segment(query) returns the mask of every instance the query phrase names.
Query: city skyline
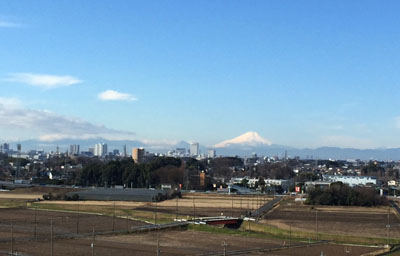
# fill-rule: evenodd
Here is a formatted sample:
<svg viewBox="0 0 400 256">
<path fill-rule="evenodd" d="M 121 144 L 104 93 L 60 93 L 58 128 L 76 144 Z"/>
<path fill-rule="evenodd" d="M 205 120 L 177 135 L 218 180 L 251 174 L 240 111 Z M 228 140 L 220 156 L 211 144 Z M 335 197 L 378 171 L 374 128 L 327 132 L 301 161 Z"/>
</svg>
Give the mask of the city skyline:
<svg viewBox="0 0 400 256">
<path fill-rule="evenodd" d="M 287 4 L 279 1 L 255 1 L 250 4 L 246 1 L 196 2 L 174 1 L 137 2 L 133 1 L 97 2 L 60 1 L 56 4 L 49 1 L 5 1 L 0 4 L 0 39 L 2 43 L 0 69 L 0 143 L 37 139 L 46 142 L 62 139 L 91 139 L 99 137 L 112 140 L 138 140 L 148 143 L 173 145 L 181 140 L 209 146 L 234 138 L 248 131 L 256 131 L 270 143 L 303 148 L 333 146 L 349 148 L 400 148 L 400 113 L 397 109 L 398 105 L 400 75 L 397 71 L 399 55 L 398 47 L 399 29 L 397 16 L 398 2 L 389 0 L 383 4 L 371 1 L 322 3 L 314 1 Z"/>
</svg>

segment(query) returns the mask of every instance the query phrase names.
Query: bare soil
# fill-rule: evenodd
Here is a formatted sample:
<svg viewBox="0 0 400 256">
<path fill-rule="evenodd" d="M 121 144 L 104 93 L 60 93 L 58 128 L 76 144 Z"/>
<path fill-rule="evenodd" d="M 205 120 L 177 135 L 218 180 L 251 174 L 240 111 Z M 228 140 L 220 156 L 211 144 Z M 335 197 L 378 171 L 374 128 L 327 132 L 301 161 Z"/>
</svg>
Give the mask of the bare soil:
<svg viewBox="0 0 400 256">
<path fill-rule="evenodd" d="M 262 222 L 280 228 L 289 229 L 289 225 L 294 230 L 313 232 L 329 233 L 353 236 L 374 237 L 386 238 L 388 234 L 387 224 L 390 225 L 390 236 L 400 238 L 400 222 L 398 217 L 393 210 L 386 207 L 331 207 L 327 206 L 319 207 L 313 207 L 299 204 L 289 203 L 276 208 L 267 214 Z"/>
<path fill-rule="evenodd" d="M 26 237 L 34 239 L 36 231 L 36 237 L 42 239 L 48 239 L 50 234 L 51 226 L 51 222 L 53 225 L 53 233 L 55 236 L 60 235 L 91 233 L 94 227 L 96 232 L 119 230 L 128 230 L 133 227 L 145 225 L 145 223 L 128 219 L 92 214 L 73 213 L 56 211 L 49 211 L 20 208 L 4 208 L 0 210 L 0 240 L 8 240 L 11 235 L 11 224 L 13 228 L 13 236 L 16 238 Z"/>
<path fill-rule="evenodd" d="M 243 250 L 254 248 L 275 248 L 283 245 L 283 241 L 275 240 L 269 240 L 239 236 L 218 234 L 212 234 L 204 232 L 190 231 L 163 231 L 158 234 L 159 246 L 162 255 L 195 255 L 203 253 L 221 253 L 222 256 L 224 241 L 227 245 L 227 251 Z M 124 255 L 151 256 L 156 255 L 157 245 L 157 232 L 125 235 L 111 236 L 96 236 L 94 246 L 95 255 L 99 256 L 114 255 Z M 320 255 L 321 251 L 326 255 L 359 255 L 377 250 L 377 248 L 372 248 L 357 246 L 349 246 L 324 244 L 324 245 L 313 246 L 293 249 L 286 249 L 268 252 L 247 253 L 246 255 Z M 58 239 L 53 242 L 53 255 L 91 255 L 92 251 L 92 238 L 88 237 L 79 239 Z M 37 241 L 29 243 L 14 242 L 14 249 L 21 253 L 31 255 L 50 255 L 50 241 Z M 10 251 L 10 243 L 0 243 L 0 251 Z"/>
</svg>

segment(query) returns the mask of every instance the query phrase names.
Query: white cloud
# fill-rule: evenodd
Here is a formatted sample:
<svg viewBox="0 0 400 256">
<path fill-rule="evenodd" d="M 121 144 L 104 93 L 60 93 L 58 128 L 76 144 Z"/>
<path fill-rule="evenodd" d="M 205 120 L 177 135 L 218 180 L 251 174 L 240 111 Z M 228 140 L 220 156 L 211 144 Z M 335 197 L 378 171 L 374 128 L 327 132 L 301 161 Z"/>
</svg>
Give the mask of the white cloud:
<svg viewBox="0 0 400 256">
<path fill-rule="evenodd" d="M 133 101 L 137 100 L 133 95 L 125 93 L 118 92 L 113 90 L 106 90 L 106 91 L 99 93 L 98 96 L 99 99 L 105 101 Z"/>
<path fill-rule="evenodd" d="M 3 20 L 0 20 L 0 28 L 18 28 L 23 26 L 23 25 L 19 23 L 11 22 Z"/>
<path fill-rule="evenodd" d="M 4 105 L 5 107 L 12 108 L 20 107 L 22 106 L 22 102 L 19 99 L 15 98 L 10 98 L 0 97 L 0 104 Z"/>
<path fill-rule="evenodd" d="M 122 139 L 132 139 L 136 133 L 108 128 L 102 125 L 94 124 L 79 118 L 60 115 L 46 110 L 34 110 L 23 107 L 17 104 L 8 104 L 0 98 L 0 131 L 3 130 L 8 132 L 12 131 L 16 134 L 27 134 L 45 141 L 53 141 L 59 139 L 64 139 L 68 138 L 77 139 L 84 139 L 100 137 L 107 139 L 113 139 L 117 138 Z M 12 103 L 13 99 L 8 101 Z"/>
<path fill-rule="evenodd" d="M 13 82 L 22 83 L 39 87 L 46 89 L 50 89 L 55 88 L 77 84 L 83 82 L 77 78 L 67 75 L 61 76 L 45 74 L 25 73 L 10 73 L 5 79 L 6 81 Z"/>
</svg>

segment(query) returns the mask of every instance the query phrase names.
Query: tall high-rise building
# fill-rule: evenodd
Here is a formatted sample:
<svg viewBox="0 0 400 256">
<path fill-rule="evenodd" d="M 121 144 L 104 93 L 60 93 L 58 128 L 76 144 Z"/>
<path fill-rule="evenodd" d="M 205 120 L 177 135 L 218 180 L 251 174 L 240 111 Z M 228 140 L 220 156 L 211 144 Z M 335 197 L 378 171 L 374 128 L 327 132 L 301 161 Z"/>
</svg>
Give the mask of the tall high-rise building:
<svg viewBox="0 0 400 256">
<path fill-rule="evenodd" d="M 215 158 L 216 156 L 216 150 L 212 149 L 208 149 L 208 157 L 211 158 Z"/>
<path fill-rule="evenodd" d="M 102 148 L 101 143 L 97 143 L 99 144 L 95 144 L 94 147 L 94 156 L 101 156 L 102 154 Z"/>
<path fill-rule="evenodd" d="M 127 157 L 127 148 L 125 143 L 123 150 L 123 157 Z"/>
<path fill-rule="evenodd" d="M 132 159 L 133 159 L 135 163 L 142 163 L 144 160 L 144 156 L 145 152 L 144 148 L 133 148 L 132 151 Z"/>
<path fill-rule="evenodd" d="M 108 148 L 107 144 L 103 143 L 102 146 L 103 156 L 106 156 L 108 153 Z"/>
<path fill-rule="evenodd" d="M 191 143 L 190 146 L 190 155 L 194 156 L 198 156 L 199 154 L 199 143 L 195 142 L 193 143 Z"/>
<path fill-rule="evenodd" d="M 99 144 L 95 144 L 94 149 L 94 155 L 96 156 L 103 157 L 101 156 L 106 156 L 107 154 L 107 144 L 103 143 L 97 143 Z"/>
<path fill-rule="evenodd" d="M 69 154 L 72 155 L 79 155 L 80 149 L 80 145 L 74 144 L 72 145 L 70 145 L 70 147 Z"/>
</svg>

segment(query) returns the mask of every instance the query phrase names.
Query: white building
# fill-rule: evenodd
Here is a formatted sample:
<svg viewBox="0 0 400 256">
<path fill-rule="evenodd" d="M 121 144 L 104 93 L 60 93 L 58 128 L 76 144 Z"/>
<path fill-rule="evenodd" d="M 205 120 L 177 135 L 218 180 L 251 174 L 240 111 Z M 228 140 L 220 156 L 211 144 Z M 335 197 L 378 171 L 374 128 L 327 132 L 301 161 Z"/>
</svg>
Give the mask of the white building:
<svg viewBox="0 0 400 256">
<path fill-rule="evenodd" d="M 215 158 L 216 156 L 216 150 L 212 149 L 208 149 L 208 157 L 211 158 Z"/>
<path fill-rule="evenodd" d="M 191 143 L 190 146 L 190 155 L 193 156 L 198 156 L 199 154 L 199 143 L 195 142 L 193 143 Z"/>
<path fill-rule="evenodd" d="M 80 151 L 80 146 L 76 144 L 72 144 L 74 145 L 70 145 L 70 149 L 69 154 L 72 155 L 78 155 Z"/>
<path fill-rule="evenodd" d="M 292 183 L 293 182 L 289 180 L 271 179 L 264 179 L 266 187 L 267 186 L 280 186 L 285 190 L 287 190 Z M 255 187 L 257 181 L 258 183 L 259 179 L 260 178 L 253 178 L 246 177 L 242 178 L 231 178 L 229 184 L 241 184 L 241 183 L 243 179 L 247 179 L 248 181 L 248 187 L 253 188 Z"/>
<path fill-rule="evenodd" d="M 323 179 L 324 181 L 333 182 L 341 182 L 348 185 L 352 187 L 357 186 L 378 185 L 378 182 L 376 178 L 371 176 L 351 176 L 333 175 L 323 175 Z"/>
<path fill-rule="evenodd" d="M 95 144 L 94 149 L 94 156 L 100 156 L 98 157 L 106 156 L 107 154 L 107 144 L 103 143 L 97 143 L 99 144 Z"/>
</svg>

